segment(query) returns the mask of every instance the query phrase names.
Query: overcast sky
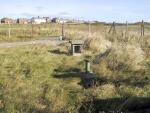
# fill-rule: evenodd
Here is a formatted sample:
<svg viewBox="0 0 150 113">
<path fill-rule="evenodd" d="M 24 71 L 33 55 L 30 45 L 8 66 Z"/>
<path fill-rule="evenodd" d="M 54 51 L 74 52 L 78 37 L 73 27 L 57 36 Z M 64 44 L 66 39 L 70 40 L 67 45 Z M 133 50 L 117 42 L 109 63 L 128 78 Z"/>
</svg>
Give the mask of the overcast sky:
<svg viewBox="0 0 150 113">
<path fill-rule="evenodd" d="M 74 18 L 78 19 L 95 20 L 111 22 L 112 21 L 123 22 L 127 20 L 131 22 L 141 21 L 142 19 L 150 22 L 150 0 L 0 0 L 0 18 L 5 17 L 11 17 L 15 18 L 22 17 L 27 17 L 29 18 L 35 16 L 60 16 Z"/>
</svg>

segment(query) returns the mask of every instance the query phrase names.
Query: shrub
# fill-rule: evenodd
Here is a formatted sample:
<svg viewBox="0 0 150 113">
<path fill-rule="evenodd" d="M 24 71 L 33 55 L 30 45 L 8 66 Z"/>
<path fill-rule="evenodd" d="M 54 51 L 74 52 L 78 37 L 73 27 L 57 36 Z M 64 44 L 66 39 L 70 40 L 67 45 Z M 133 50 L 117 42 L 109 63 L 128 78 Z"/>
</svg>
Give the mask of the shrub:
<svg viewBox="0 0 150 113">
<path fill-rule="evenodd" d="M 108 62 L 109 69 L 110 68 L 114 70 L 116 69 L 119 70 L 135 70 L 133 71 L 140 69 L 140 64 L 144 61 L 145 55 L 144 57 L 144 52 L 142 50 L 139 46 L 127 45 L 117 45 L 113 46 L 113 47 L 110 53 L 107 58 Z"/>
<path fill-rule="evenodd" d="M 85 39 L 85 43 L 84 46 L 86 50 L 89 50 L 95 53 L 101 53 L 99 54 L 106 52 L 106 50 L 108 50 L 111 46 L 111 42 L 103 38 L 105 37 L 101 36 L 99 37 L 91 37 L 86 40 Z"/>
<path fill-rule="evenodd" d="M 143 64 L 145 59 L 145 56 L 143 51 L 139 46 L 129 45 L 130 44 L 124 45 L 120 45 L 114 44 L 111 49 L 107 51 L 103 54 L 98 55 L 94 57 L 93 63 L 95 64 L 94 66 L 94 70 L 98 75 L 108 77 L 112 76 L 113 74 L 114 73 L 118 71 L 137 71 L 145 68 Z"/>
</svg>

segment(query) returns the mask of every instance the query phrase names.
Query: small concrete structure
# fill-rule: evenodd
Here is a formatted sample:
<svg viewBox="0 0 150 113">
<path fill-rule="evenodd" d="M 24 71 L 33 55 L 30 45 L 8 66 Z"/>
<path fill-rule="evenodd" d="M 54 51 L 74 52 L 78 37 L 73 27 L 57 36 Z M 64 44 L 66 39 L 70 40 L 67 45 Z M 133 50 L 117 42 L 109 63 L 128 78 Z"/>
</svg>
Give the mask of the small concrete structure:
<svg viewBox="0 0 150 113">
<path fill-rule="evenodd" d="M 84 88 L 88 88 L 93 87 L 97 85 L 98 85 L 98 80 L 99 78 L 93 73 L 91 69 L 91 65 L 90 60 L 86 59 L 84 60 L 85 62 L 85 71 L 86 72 L 82 73 L 81 78 L 81 84 L 82 84 Z"/>
<path fill-rule="evenodd" d="M 92 73 L 91 69 L 91 65 L 89 60 L 85 59 L 85 72 L 86 74 L 91 73 Z"/>
<path fill-rule="evenodd" d="M 84 43 L 84 41 L 80 40 L 73 40 L 75 41 L 70 41 L 71 45 L 71 54 L 74 56 L 80 56 L 81 55 L 81 51 Z"/>
</svg>

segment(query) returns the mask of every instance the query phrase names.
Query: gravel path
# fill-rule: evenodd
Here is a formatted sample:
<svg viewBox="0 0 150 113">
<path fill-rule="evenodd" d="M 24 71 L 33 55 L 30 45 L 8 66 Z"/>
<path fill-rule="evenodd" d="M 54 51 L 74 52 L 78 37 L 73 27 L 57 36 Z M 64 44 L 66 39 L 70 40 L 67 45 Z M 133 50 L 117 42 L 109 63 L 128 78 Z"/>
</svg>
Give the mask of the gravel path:
<svg viewBox="0 0 150 113">
<path fill-rule="evenodd" d="M 37 40 L 26 42 L 9 42 L 11 43 L 7 42 L 0 43 L 0 47 L 8 47 L 21 46 L 28 45 L 41 44 L 56 44 L 57 45 L 65 42 L 67 41 L 63 41 L 59 40 L 59 37 L 53 37 L 55 38 L 50 37 L 52 38 L 45 38 Z"/>
</svg>

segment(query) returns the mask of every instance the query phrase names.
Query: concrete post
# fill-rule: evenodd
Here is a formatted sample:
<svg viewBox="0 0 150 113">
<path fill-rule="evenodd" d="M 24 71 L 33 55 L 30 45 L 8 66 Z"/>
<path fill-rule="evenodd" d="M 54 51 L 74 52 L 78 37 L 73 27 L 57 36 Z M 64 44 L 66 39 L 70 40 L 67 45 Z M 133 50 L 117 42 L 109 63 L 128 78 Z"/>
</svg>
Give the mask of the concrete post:
<svg viewBox="0 0 150 113">
<path fill-rule="evenodd" d="M 86 73 L 90 73 L 91 72 L 91 68 L 90 61 L 89 60 L 85 60 L 85 71 Z"/>
</svg>

